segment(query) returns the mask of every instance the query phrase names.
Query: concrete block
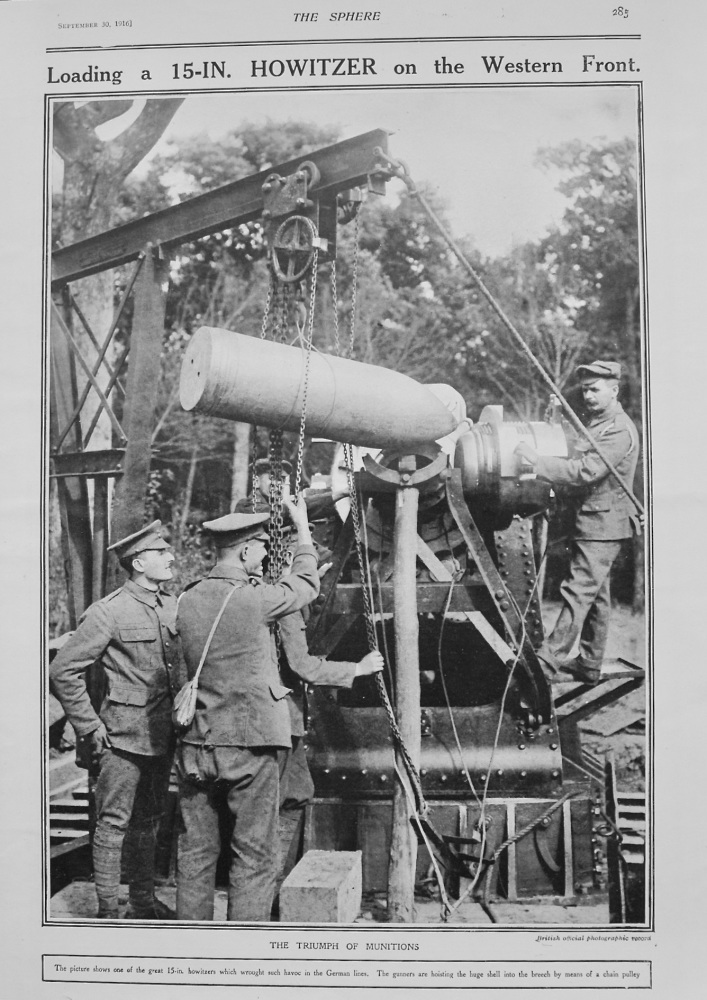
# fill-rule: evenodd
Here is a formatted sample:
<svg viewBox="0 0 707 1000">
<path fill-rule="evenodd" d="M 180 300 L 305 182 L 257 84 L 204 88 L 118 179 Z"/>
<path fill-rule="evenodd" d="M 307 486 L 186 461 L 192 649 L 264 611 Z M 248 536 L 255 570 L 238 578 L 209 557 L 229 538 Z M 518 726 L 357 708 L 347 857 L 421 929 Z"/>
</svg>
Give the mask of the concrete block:
<svg viewBox="0 0 707 1000">
<path fill-rule="evenodd" d="M 285 880 L 280 891 L 280 921 L 295 923 L 352 923 L 359 914 L 362 900 L 362 872 L 361 851 L 341 852 L 309 850 Z"/>
</svg>

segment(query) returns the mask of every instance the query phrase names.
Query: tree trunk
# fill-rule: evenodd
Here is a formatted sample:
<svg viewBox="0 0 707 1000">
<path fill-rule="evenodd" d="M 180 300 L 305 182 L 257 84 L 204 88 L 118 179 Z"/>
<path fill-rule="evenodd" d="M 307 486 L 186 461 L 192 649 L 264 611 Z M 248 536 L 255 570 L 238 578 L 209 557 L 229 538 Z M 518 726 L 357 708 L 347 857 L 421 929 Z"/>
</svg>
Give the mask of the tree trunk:
<svg viewBox="0 0 707 1000">
<path fill-rule="evenodd" d="M 195 478 L 198 461 L 198 454 L 199 448 L 198 443 L 195 439 L 191 452 L 187 480 L 184 491 L 182 507 L 177 534 L 173 541 L 174 548 L 177 553 L 181 552 L 182 547 L 182 543 L 186 533 L 191 506 Z"/>
<path fill-rule="evenodd" d="M 113 211 L 125 179 L 153 146 L 175 114 L 183 99 L 172 99 L 167 101 L 149 100 L 136 120 L 117 137 L 109 141 L 102 141 L 95 131 L 97 127 L 119 117 L 131 108 L 133 101 L 92 102 L 77 109 L 72 102 L 57 105 L 54 116 L 54 145 L 63 162 L 64 170 L 61 204 L 57 213 L 62 244 L 67 245 L 108 229 L 113 219 Z M 102 346 L 110 327 L 114 310 L 114 273 L 108 270 L 81 280 L 73 289 L 76 301 L 92 332 L 93 338 L 78 320 L 74 327 L 81 352 L 93 370 L 98 352 L 94 339 Z M 90 449 L 110 448 L 112 443 L 111 425 L 104 412 L 99 420 L 88 445 Z M 81 426 L 84 436 L 100 403 L 92 389 L 88 395 L 81 416 Z M 103 390 L 109 378 L 106 366 L 102 365 L 95 377 Z M 114 342 L 104 359 L 111 366 L 115 362 L 117 350 Z M 79 394 L 83 390 L 87 378 L 79 368 L 77 375 Z"/>
<path fill-rule="evenodd" d="M 249 468 L 251 428 L 249 424 L 237 422 L 234 425 L 234 433 L 233 456 L 230 510 L 233 511 L 238 500 L 249 493 Z"/>
</svg>

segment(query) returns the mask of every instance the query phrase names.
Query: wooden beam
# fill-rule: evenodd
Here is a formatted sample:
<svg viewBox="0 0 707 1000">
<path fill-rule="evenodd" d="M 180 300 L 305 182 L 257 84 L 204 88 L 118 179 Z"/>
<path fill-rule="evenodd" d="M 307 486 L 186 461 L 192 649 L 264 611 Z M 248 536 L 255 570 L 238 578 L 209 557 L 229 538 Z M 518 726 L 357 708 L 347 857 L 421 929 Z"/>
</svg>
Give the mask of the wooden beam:
<svg viewBox="0 0 707 1000">
<path fill-rule="evenodd" d="M 421 747 L 420 712 L 419 631 L 416 586 L 417 516 L 420 497 L 416 488 L 400 488 L 396 498 L 394 534 L 395 572 L 395 704 L 396 718 L 402 739 L 415 766 L 419 769 Z M 409 799 L 414 799 L 402 756 L 396 751 L 397 768 L 401 776 L 394 786 L 393 813 L 388 886 L 388 917 L 393 922 L 412 922 L 415 916 L 414 891 L 417 850 L 417 836 L 411 821 L 413 813 Z"/>
<path fill-rule="evenodd" d="M 95 478 L 94 484 L 93 538 L 92 543 L 92 600 L 97 601 L 105 595 L 106 576 L 109 514 L 109 486 L 107 476 Z"/>
<path fill-rule="evenodd" d="M 332 614 L 360 615 L 364 610 L 360 584 L 343 584 L 339 583 L 333 596 L 327 606 L 327 610 Z M 450 587 L 449 583 L 419 583 L 417 587 L 418 609 L 420 613 L 441 613 L 445 610 Z M 471 612 L 477 610 L 479 606 L 475 599 L 475 593 L 485 592 L 483 581 L 465 581 L 454 586 L 449 607 L 449 612 Z M 383 613 L 394 613 L 394 586 L 390 584 L 382 584 L 379 588 L 375 585 L 376 612 L 380 611 L 379 597 Z"/>
<path fill-rule="evenodd" d="M 53 269 L 52 282 L 53 287 L 135 260 L 148 243 L 158 246 L 173 247 L 223 229 L 254 220 L 260 215 L 263 205 L 262 184 L 272 172 L 289 175 L 304 161 L 314 161 L 321 175 L 320 181 L 311 193 L 322 200 L 332 200 L 340 191 L 365 184 L 376 163 L 375 149 L 379 147 L 386 153 L 388 134 L 385 130 L 374 130 L 296 158 L 145 217 L 55 251 L 52 256 Z"/>
</svg>

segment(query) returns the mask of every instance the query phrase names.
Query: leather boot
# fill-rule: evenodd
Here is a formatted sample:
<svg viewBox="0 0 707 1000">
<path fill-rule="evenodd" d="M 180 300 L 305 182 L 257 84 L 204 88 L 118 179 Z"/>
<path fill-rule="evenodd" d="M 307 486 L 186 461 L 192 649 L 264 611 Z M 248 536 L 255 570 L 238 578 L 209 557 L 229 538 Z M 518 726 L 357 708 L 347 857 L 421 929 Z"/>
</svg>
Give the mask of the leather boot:
<svg viewBox="0 0 707 1000">
<path fill-rule="evenodd" d="M 561 669 L 563 673 L 570 676 L 574 679 L 583 683 L 589 686 L 595 686 L 601 680 L 601 670 L 597 667 L 589 667 L 577 658 L 563 665 Z"/>
<path fill-rule="evenodd" d="M 172 920 L 176 919 L 176 912 L 173 910 L 154 895 L 150 900 L 135 900 L 131 894 L 125 914 L 125 919 L 152 920 Z"/>
</svg>

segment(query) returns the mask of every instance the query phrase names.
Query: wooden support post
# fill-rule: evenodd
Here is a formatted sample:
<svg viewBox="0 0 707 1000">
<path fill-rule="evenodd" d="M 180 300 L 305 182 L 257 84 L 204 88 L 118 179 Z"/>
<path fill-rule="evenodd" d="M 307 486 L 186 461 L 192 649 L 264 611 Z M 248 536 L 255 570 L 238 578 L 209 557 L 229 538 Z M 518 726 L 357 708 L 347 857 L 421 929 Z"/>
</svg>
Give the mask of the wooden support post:
<svg viewBox="0 0 707 1000">
<path fill-rule="evenodd" d="M 396 680 L 395 691 L 396 718 L 404 742 L 416 767 L 420 766 L 420 691 L 416 572 L 418 492 L 416 488 L 401 487 L 397 492 L 394 531 L 394 596 Z M 396 780 L 393 803 L 393 819 L 388 882 L 388 915 L 392 922 L 411 922 L 415 919 L 414 888 L 417 851 L 417 837 L 410 820 L 412 813 L 408 797 L 412 797 L 402 758 L 397 754 L 398 768 L 408 786 L 407 792 Z M 414 458 L 401 459 L 400 470 L 403 474 L 414 470 Z"/>
<path fill-rule="evenodd" d="M 105 595 L 106 570 L 106 550 L 108 543 L 108 499 L 109 485 L 107 476 L 95 476 L 94 481 L 94 495 L 92 557 L 92 601 L 97 601 Z"/>
<path fill-rule="evenodd" d="M 161 287 L 165 276 L 164 264 L 149 247 L 144 265 L 136 284 L 133 326 L 131 337 L 123 428 L 127 438 L 122 478 L 117 485 L 112 520 L 112 539 L 118 539 L 139 529 L 144 524 L 144 509 L 150 469 L 152 437 L 155 421 L 155 403 L 160 374 L 160 358 L 165 315 L 165 297 Z"/>
<path fill-rule="evenodd" d="M 72 476 L 59 478 L 57 482 L 57 495 L 60 507 L 62 543 L 67 584 L 69 626 L 74 629 L 82 613 L 92 600 L 92 565 L 91 528 L 86 478 Z M 50 408 L 50 440 L 53 448 L 59 439 L 75 409 L 78 396 L 76 379 L 75 362 L 64 335 L 59 328 L 59 320 L 53 309 L 50 336 L 51 371 Z M 65 439 L 67 448 L 77 451 L 81 449 L 81 427 L 76 419 Z M 65 288 L 63 303 L 58 303 L 56 308 L 62 310 L 65 324 L 70 325 L 71 319 Z"/>
</svg>

